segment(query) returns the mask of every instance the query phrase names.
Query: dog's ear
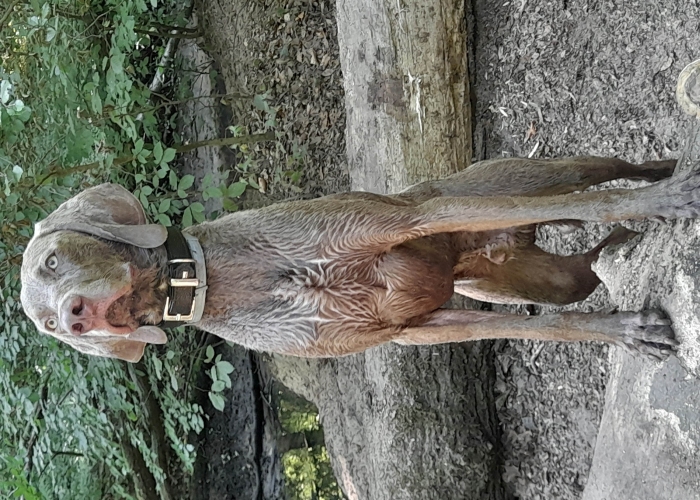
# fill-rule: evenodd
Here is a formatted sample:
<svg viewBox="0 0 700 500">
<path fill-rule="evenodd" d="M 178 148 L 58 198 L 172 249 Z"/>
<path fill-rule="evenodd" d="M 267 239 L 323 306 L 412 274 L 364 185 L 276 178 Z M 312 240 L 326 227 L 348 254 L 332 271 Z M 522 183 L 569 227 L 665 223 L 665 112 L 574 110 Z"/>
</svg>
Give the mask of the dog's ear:
<svg viewBox="0 0 700 500">
<path fill-rule="evenodd" d="M 139 327 L 136 331 L 122 338 L 114 336 L 75 336 L 66 334 L 62 335 L 52 335 L 57 339 L 68 344 L 77 350 L 85 354 L 118 359 L 134 363 L 140 361 L 143 356 L 146 344 L 165 344 L 167 340 L 166 334 L 157 326 L 148 325 Z"/>
<path fill-rule="evenodd" d="M 143 355 L 146 344 L 165 344 L 167 341 L 167 335 L 157 326 L 148 325 L 137 328 L 136 331 L 123 338 L 107 338 L 98 349 L 104 352 L 99 355 L 115 358 L 134 363 L 140 361 Z"/>
<path fill-rule="evenodd" d="M 102 184 L 86 190 L 63 203 L 45 219 L 35 225 L 35 237 L 61 230 L 69 230 L 86 233 L 94 236 L 143 248 L 155 248 L 161 246 L 167 238 L 167 231 L 165 227 L 157 224 L 148 224 L 145 212 L 139 200 L 123 187 L 113 184 Z"/>
<path fill-rule="evenodd" d="M 146 343 L 155 344 L 165 344 L 167 341 L 167 337 L 164 331 L 157 326 L 151 325 L 145 325 L 139 327 L 132 333 L 128 335 L 128 339 L 141 341 Z"/>
<path fill-rule="evenodd" d="M 139 340 L 133 340 L 128 338 L 108 337 L 78 337 L 67 334 L 63 335 L 51 335 L 55 338 L 69 345 L 76 350 L 82 353 L 90 355 L 111 358 L 115 358 L 134 363 L 138 362 L 142 357 L 147 343 Z"/>
<path fill-rule="evenodd" d="M 140 361 L 143 356 L 146 344 L 145 342 L 126 339 L 117 339 L 109 342 L 109 353 L 106 357 L 110 357 L 133 363 Z"/>
</svg>

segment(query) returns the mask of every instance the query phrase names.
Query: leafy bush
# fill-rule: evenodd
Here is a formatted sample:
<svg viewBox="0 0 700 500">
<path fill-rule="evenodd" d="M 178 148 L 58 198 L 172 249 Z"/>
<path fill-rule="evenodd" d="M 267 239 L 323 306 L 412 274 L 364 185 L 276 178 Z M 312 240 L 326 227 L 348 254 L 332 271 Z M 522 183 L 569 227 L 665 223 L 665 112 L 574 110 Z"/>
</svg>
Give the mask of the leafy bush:
<svg viewBox="0 0 700 500">
<path fill-rule="evenodd" d="M 124 450 L 132 447 L 140 451 L 148 471 L 155 477 L 159 489 L 167 486 L 163 464 L 151 451 L 152 428 L 143 401 L 154 396 L 165 413 L 161 416 L 165 434 L 183 472 L 191 471 L 195 456 L 186 436 L 203 428 L 202 409 L 187 402 L 188 368 L 194 361 L 189 343 L 178 339 L 167 353 L 150 350 L 140 371 L 119 362 L 85 357 L 48 337 L 37 333 L 21 312 L 18 300 L 21 256 L 33 224 L 81 188 L 109 180 L 129 187 L 144 203 L 153 218 L 163 223 L 201 221 L 204 217 L 202 204 L 190 201 L 191 176 L 180 177 L 171 166 L 176 151 L 163 143 L 173 121 L 154 104 L 149 86 L 168 39 L 160 36 L 167 26 L 184 26 L 185 20 L 177 2 L 130 0 L 13 0 L 0 11 L 0 217 L 0 276 L 4 277 L 0 317 L 0 412 L 3 422 L 0 432 L 0 490 L 7 498 L 134 498 L 134 465 Z"/>
</svg>

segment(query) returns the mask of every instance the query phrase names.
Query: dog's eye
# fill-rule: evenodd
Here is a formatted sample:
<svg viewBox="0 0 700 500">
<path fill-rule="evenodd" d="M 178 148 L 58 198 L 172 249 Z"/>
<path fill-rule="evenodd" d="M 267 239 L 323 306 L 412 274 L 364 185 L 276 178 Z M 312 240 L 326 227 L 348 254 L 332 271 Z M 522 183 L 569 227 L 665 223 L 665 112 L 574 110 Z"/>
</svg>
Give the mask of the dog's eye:
<svg viewBox="0 0 700 500">
<path fill-rule="evenodd" d="M 46 267 L 52 270 L 56 270 L 58 266 L 58 261 L 57 257 L 53 254 L 46 260 Z"/>
<path fill-rule="evenodd" d="M 46 328 L 52 331 L 56 329 L 58 325 L 57 322 L 58 321 L 54 318 L 51 318 L 47 320 L 45 324 Z"/>
</svg>

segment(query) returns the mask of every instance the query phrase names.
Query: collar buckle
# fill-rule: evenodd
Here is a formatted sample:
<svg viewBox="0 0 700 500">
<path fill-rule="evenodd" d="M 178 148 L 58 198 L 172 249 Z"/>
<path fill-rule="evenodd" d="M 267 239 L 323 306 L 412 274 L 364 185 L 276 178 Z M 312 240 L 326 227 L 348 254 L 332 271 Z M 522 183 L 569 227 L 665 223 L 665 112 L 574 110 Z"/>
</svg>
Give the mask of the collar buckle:
<svg viewBox="0 0 700 500">
<path fill-rule="evenodd" d="M 171 303 L 170 296 L 166 296 L 166 301 L 163 318 L 164 321 L 188 322 L 193 320 L 195 311 L 197 308 L 197 294 L 193 294 L 190 312 L 187 314 L 169 314 Z M 189 271 L 183 269 L 181 278 L 170 278 L 169 285 L 176 288 L 191 288 L 196 289 L 200 284 L 199 278 L 189 278 Z M 168 261 L 167 266 L 181 264 L 191 264 L 194 266 L 197 262 L 193 259 L 173 259 Z"/>
<path fill-rule="evenodd" d="M 200 321 L 203 314 L 206 296 L 207 280 L 203 251 L 196 237 L 184 234 L 174 228 L 168 227 L 168 238 L 165 243 L 165 247 L 168 257 L 166 267 L 168 276 L 167 280 L 168 290 L 161 323 L 158 325 L 164 328 L 172 328 Z"/>
</svg>

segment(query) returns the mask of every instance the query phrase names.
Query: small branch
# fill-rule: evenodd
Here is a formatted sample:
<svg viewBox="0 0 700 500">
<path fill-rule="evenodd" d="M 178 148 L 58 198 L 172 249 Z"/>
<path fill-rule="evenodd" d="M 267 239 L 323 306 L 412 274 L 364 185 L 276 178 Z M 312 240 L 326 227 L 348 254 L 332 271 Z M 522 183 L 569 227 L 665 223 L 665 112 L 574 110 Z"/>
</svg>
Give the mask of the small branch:
<svg viewBox="0 0 700 500">
<path fill-rule="evenodd" d="M 199 27 L 192 28 L 188 27 L 171 26 L 156 22 L 152 22 L 148 25 L 154 27 L 158 30 L 162 32 L 177 32 L 193 34 L 200 33 Z M 185 15 L 185 17 L 189 17 L 191 15 L 191 11 L 189 8 L 188 11 Z"/>
<path fill-rule="evenodd" d="M 156 73 L 149 87 L 149 89 L 152 93 L 159 92 L 164 83 L 164 79 L 165 69 L 169 66 L 178 47 L 180 38 L 172 36 L 168 42 L 157 68 Z"/>
<path fill-rule="evenodd" d="M 26 447 L 27 451 L 27 462 L 25 463 L 24 472 L 28 478 L 31 473 L 33 468 L 34 448 L 39 435 L 39 431 L 38 427 L 35 427 L 28 443 Z M 40 398 L 36 405 L 33 421 L 43 419 L 43 414 L 45 403 L 48 398 L 48 377 L 46 381 L 42 386 L 40 394 Z"/>
<path fill-rule="evenodd" d="M 218 147 L 246 144 L 250 144 L 268 141 L 276 139 L 275 133 L 271 131 L 263 134 L 254 134 L 238 137 L 234 137 L 213 139 L 195 142 L 190 144 L 176 147 L 177 152 L 182 153 L 188 152 L 201 147 Z"/>
<path fill-rule="evenodd" d="M 37 478 L 41 478 L 55 457 L 62 455 L 77 457 L 81 457 L 86 456 L 82 453 L 69 451 L 56 451 L 52 450 L 52 455 L 50 459 L 46 463 L 39 474 Z"/>
<path fill-rule="evenodd" d="M 138 28 L 134 28 L 134 32 L 139 34 L 162 38 L 181 39 L 196 39 L 202 37 L 198 32 L 192 33 L 180 33 L 176 32 L 174 33 L 157 31 L 146 29 Z"/>
<path fill-rule="evenodd" d="M 272 131 L 262 134 L 254 134 L 238 137 L 219 138 L 195 142 L 190 144 L 173 147 L 179 153 L 184 153 L 192 151 L 201 147 L 220 147 L 244 144 L 250 144 L 274 140 L 276 136 L 274 132 Z M 89 171 L 102 165 L 105 161 L 98 161 L 90 163 L 67 168 L 54 168 L 29 190 L 29 195 L 33 194 L 35 190 L 51 178 L 58 175 L 62 176 Z M 136 159 L 136 156 L 125 156 L 116 158 L 112 162 L 112 166 L 119 166 L 130 162 Z M 0 201 L 5 199 L 4 195 L 0 195 Z M 14 189 L 21 189 L 18 185 Z"/>
<path fill-rule="evenodd" d="M 83 457 L 84 455 L 83 453 L 70 451 L 51 450 L 53 454 L 52 457 L 53 458 L 57 456 L 64 455 L 76 457 Z"/>
<path fill-rule="evenodd" d="M 4 24 L 10 16 L 14 10 L 15 6 L 17 6 L 23 0 L 15 0 L 3 14 L 0 18 L 0 30 L 4 29 Z"/>
</svg>

